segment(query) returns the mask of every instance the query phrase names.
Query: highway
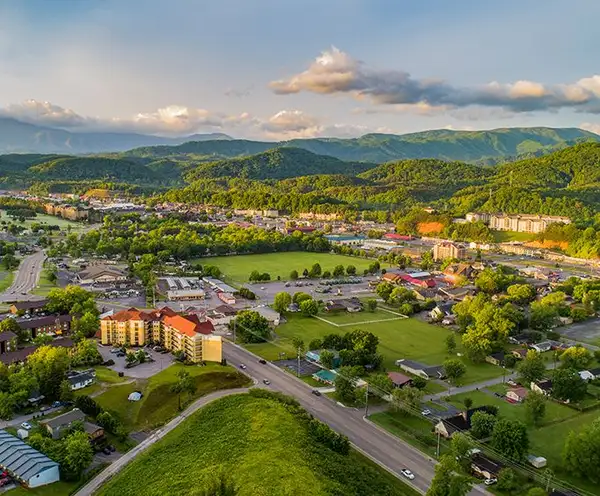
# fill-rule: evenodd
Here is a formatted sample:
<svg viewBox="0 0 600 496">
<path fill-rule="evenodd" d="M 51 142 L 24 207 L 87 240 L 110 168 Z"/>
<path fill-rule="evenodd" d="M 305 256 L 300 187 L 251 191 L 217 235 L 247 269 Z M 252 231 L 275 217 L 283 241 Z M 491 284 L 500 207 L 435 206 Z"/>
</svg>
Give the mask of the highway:
<svg viewBox="0 0 600 496">
<path fill-rule="evenodd" d="M 38 251 L 24 258 L 21 262 L 12 284 L 4 293 L 0 294 L 0 301 L 5 302 L 9 302 L 17 300 L 31 300 L 40 299 L 37 296 L 29 294 L 38 284 L 40 274 L 42 270 L 44 261 L 47 255 L 42 251 Z"/>
<path fill-rule="evenodd" d="M 309 386 L 270 363 L 260 364 L 256 356 L 244 349 L 224 341 L 223 354 L 229 364 L 239 368 L 240 364 L 246 365 L 245 372 L 260 383 L 266 378 L 270 383 L 269 388 L 292 396 L 298 400 L 303 407 L 315 417 L 327 424 L 334 430 L 347 436 L 356 449 L 422 493 L 426 492 L 434 475 L 435 461 L 416 449 L 363 419 L 364 411 L 341 406 L 327 397 L 313 395 Z M 401 470 L 407 468 L 415 474 L 414 481 L 409 481 L 401 474 Z M 483 487 L 475 486 L 470 494 L 480 496 L 488 493 Z"/>
</svg>

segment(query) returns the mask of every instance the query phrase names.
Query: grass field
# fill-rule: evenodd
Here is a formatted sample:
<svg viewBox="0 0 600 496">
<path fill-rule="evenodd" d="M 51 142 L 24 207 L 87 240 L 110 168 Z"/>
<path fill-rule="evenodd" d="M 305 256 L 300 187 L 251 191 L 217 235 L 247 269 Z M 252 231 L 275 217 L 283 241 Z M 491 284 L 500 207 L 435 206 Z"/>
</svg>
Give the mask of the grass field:
<svg viewBox="0 0 600 496">
<path fill-rule="evenodd" d="M 82 230 L 85 226 L 85 224 L 71 221 L 58 217 L 52 216 L 45 214 L 38 213 L 36 217 L 31 219 L 27 219 L 22 223 L 17 220 L 15 220 L 7 215 L 5 210 L 0 210 L 0 221 L 13 222 L 17 224 L 28 228 L 33 224 L 39 223 L 37 224 L 57 225 L 62 229 L 67 229 L 69 225 L 73 231 Z"/>
<path fill-rule="evenodd" d="M 12 284 L 14 277 L 14 272 L 10 271 L 0 271 L 0 292 L 2 292 L 6 290 Z"/>
<path fill-rule="evenodd" d="M 532 241 L 536 235 L 532 233 L 521 232 L 503 231 L 492 231 L 493 236 L 495 242 L 499 243 L 504 242 L 509 242 L 513 241 L 524 242 Z"/>
<path fill-rule="evenodd" d="M 40 296 L 47 296 L 52 289 L 56 288 L 56 284 L 49 280 L 49 274 L 48 269 L 43 269 L 40 275 L 39 281 L 37 286 L 33 289 L 32 294 Z"/>
<path fill-rule="evenodd" d="M 171 385 L 177 381 L 176 373 L 183 368 L 194 378 L 197 388 L 196 393 L 190 398 L 182 394 L 182 406 L 200 397 L 217 390 L 247 386 L 250 382 L 246 377 L 230 367 L 212 364 L 203 367 L 197 366 L 186 366 L 179 364 L 174 364 L 146 380 L 137 380 L 132 383 L 112 386 L 94 399 L 105 409 L 114 412 L 121 420 L 128 430 L 135 431 L 152 429 L 164 424 L 178 413 L 178 396 L 170 391 Z M 142 400 L 138 402 L 130 402 L 127 398 L 134 390 L 143 392 Z"/>
<path fill-rule="evenodd" d="M 236 395 L 218 400 L 190 416 L 188 420 L 139 456 L 99 491 L 98 496 L 114 495 L 131 496 L 140 494 L 140 481 L 143 481 L 144 494 L 149 496 L 170 494 L 185 495 L 200 494 L 221 472 L 230 476 L 238 489 L 237 496 L 292 495 L 296 496 L 357 494 L 366 495 L 416 495 L 415 491 L 353 450 L 348 456 L 339 455 L 311 439 L 307 434 L 305 426 L 281 404 L 269 399 L 258 398 L 247 395 Z"/>
<path fill-rule="evenodd" d="M 195 263 L 217 266 L 227 280 L 240 283 L 246 282 L 251 272 L 256 270 L 262 273 L 266 272 L 270 274 L 272 280 L 276 280 L 278 276 L 283 280 L 288 280 L 291 270 L 297 270 L 300 275 L 305 268 L 309 270 L 314 263 L 319 263 L 323 271 L 328 270 L 332 272 L 335 266 L 340 264 L 344 266 L 354 265 L 360 275 L 374 260 L 327 253 L 301 252 L 279 252 L 277 253 L 259 254 L 203 258 L 194 260 Z"/>
<path fill-rule="evenodd" d="M 356 325 L 337 327 L 315 318 L 309 318 L 298 315 L 287 315 L 288 322 L 275 329 L 277 337 L 274 343 L 262 343 L 245 345 L 249 350 L 269 360 L 277 360 L 282 352 L 293 358 L 296 353 L 292 345 L 293 337 L 302 338 L 307 345 L 311 340 L 333 333 L 341 334 L 357 329 L 365 329 L 379 337 L 378 351 L 384 356 L 384 366 L 389 370 L 396 370 L 395 361 L 402 358 L 417 360 L 432 365 L 440 365 L 448 357 L 445 348 L 445 340 L 449 331 L 441 327 L 432 325 L 414 318 L 394 320 L 367 324 L 362 324 L 382 315 L 395 316 L 379 310 L 375 313 L 363 312 L 338 316 L 346 323 L 353 320 Z M 466 361 L 468 371 L 461 380 L 463 384 L 477 382 L 502 375 L 502 369 L 487 363 L 476 364 Z M 337 316 L 323 315 L 332 322 Z M 459 345 L 457 351 L 461 351 L 460 337 L 456 336 Z"/>
</svg>

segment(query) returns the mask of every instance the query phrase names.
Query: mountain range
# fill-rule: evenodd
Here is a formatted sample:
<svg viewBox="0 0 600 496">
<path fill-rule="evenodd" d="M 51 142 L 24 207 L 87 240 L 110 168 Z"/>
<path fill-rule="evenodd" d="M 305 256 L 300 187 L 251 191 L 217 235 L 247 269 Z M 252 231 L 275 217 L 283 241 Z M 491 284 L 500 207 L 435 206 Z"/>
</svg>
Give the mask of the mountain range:
<svg viewBox="0 0 600 496">
<path fill-rule="evenodd" d="M 276 148 L 289 147 L 303 149 L 319 155 L 334 157 L 342 161 L 380 163 L 394 160 L 420 158 L 429 158 L 491 164 L 509 159 L 522 158 L 546 154 L 582 141 L 600 141 L 600 136 L 577 128 L 506 128 L 487 131 L 469 131 L 435 130 L 401 135 L 385 134 L 368 134 L 355 139 L 323 138 L 297 139 L 278 142 L 255 141 L 234 139 L 223 133 L 201 134 L 176 138 L 171 138 L 131 133 L 99 132 L 75 132 L 21 122 L 12 118 L 0 118 L 0 153 L 43 153 L 72 155 L 118 153 L 129 158 L 166 158 L 179 160 L 211 161 L 252 155 Z"/>
</svg>

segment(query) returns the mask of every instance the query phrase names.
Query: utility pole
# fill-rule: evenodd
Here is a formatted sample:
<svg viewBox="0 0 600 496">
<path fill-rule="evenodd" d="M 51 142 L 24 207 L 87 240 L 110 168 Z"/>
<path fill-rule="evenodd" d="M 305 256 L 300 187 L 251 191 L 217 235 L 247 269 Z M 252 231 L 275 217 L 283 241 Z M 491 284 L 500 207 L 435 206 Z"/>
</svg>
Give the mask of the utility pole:
<svg viewBox="0 0 600 496">
<path fill-rule="evenodd" d="M 364 417 L 367 418 L 368 416 L 368 406 L 369 390 L 369 386 L 368 382 L 366 386 L 365 399 L 365 412 Z"/>
<path fill-rule="evenodd" d="M 236 319 L 234 319 L 233 322 L 233 341 L 235 345 L 236 343 Z"/>
<path fill-rule="evenodd" d="M 440 458 L 439 457 L 440 451 L 440 432 L 438 432 L 437 435 L 437 440 L 436 457 Z"/>
<path fill-rule="evenodd" d="M 301 351 L 300 345 L 297 349 L 297 377 L 300 377 L 300 349 Z"/>
</svg>

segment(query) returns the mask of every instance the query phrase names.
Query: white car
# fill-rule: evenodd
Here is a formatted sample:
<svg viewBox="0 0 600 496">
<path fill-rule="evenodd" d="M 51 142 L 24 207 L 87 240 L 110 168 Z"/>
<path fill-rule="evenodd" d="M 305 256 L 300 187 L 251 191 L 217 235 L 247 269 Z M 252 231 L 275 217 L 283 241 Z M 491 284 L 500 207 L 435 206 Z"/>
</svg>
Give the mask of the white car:
<svg viewBox="0 0 600 496">
<path fill-rule="evenodd" d="M 245 364 L 240 364 L 240 369 L 245 370 L 247 368 Z"/>
<path fill-rule="evenodd" d="M 488 486 L 490 486 L 498 482 L 496 478 L 487 478 L 489 479 L 485 479 L 484 484 Z"/>
<path fill-rule="evenodd" d="M 420 413 L 424 416 L 429 416 L 431 413 L 432 412 L 428 409 L 425 409 Z"/>
<path fill-rule="evenodd" d="M 407 479 L 412 480 L 416 477 L 414 475 L 410 470 L 406 469 L 402 469 L 401 471 L 402 475 L 406 477 Z"/>
<path fill-rule="evenodd" d="M 26 430 L 30 430 L 32 429 L 32 425 L 27 422 L 23 422 L 22 424 L 21 422 L 21 427 Z"/>
</svg>

